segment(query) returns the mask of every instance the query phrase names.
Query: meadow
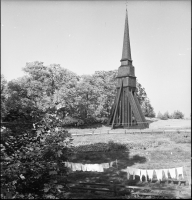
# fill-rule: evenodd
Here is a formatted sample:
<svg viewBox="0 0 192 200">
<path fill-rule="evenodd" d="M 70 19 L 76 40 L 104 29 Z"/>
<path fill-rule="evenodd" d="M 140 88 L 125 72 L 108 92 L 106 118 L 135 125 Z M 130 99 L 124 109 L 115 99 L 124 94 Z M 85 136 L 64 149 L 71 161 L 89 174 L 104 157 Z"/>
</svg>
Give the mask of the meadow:
<svg viewBox="0 0 192 200">
<path fill-rule="evenodd" d="M 173 132 L 155 132 L 155 131 L 146 133 L 134 132 L 130 130 L 125 133 L 117 129 L 118 130 L 113 130 L 113 133 L 107 134 L 107 132 L 99 135 L 93 134 L 82 136 L 73 136 L 73 143 L 76 150 L 69 160 L 70 162 L 86 164 L 91 163 L 93 164 L 98 163 L 104 163 L 117 160 L 117 166 L 116 164 L 111 168 L 104 170 L 104 172 L 94 172 L 70 171 L 69 176 L 69 181 L 76 183 L 81 182 L 108 183 L 112 181 L 117 184 L 130 185 L 149 186 L 153 189 L 155 187 L 167 189 L 176 191 L 181 190 L 180 194 L 191 196 L 191 132 L 187 131 L 179 132 L 181 131 Z M 140 169 L 166 169 L 180 167 L 184 167 L 184 180 L 186 180 L 186 186 L 180 186 L 168 183 L 162 184 L 158 182 L 143 182 L 136 180 L 127 179 L 126 167 L 132 167 Z M 83 198 L 94 198 L 93 194 L 82 192 L 75 193 L 69 198 L 76 198 L 76 195 Z M 101 197 L 107 199 L 107 195 Z M 80 130 L 82 134 L 84 130 Z"/>
</svg>

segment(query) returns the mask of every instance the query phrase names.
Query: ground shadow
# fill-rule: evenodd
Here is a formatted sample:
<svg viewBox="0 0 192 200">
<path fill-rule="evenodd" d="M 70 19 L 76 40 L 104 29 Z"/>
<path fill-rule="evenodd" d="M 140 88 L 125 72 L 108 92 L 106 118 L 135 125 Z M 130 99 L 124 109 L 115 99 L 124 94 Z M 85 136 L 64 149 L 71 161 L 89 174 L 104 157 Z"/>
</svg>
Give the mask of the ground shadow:
<svg viewBox="0 0 192 200">
<path fill-rule="evenodd" d="M 95 164 L 108 163 L 113 161 L 117 161 L 110 168 L 106 169 L 104 169 L 104 172 L 96 172 L 70 171 L 69 176 L 69 181 L 73 182 L 77 182 L 81 181 L 84 182 L 105 183 L 109 183 L 112 181 L 115 183 L 122 184 L 126 184 L 130 182 L 134 185 L 139 181 L 138 179 L 132 180 L 127 179 L 127 173 L 126 168 L 132 166 L 137 163 L 144 163 L 146 162 L 146 158 L 142 156 L 136 155 L 132 157 L 130 157 L 129 153 L 129 149 L 128 149 L 124 147 L 120 146 L 120 144 L 114 142 L 113 145 L 114 149 L 112 148 L 107 149 L 102 149 L 102 145 L 106 147 L 106 143 L 98 143 L 99 148 L 98 149 L 94 151 L 90 151 L 74 152 L 74 154 L 69 158 L 69 162 L 79 163 L 86 164 Z M 81 145 L 82 149 L 86 147 L 86 148 L 90 149 L 88 148 L 92 145 Z M 117 147 L 121 148 L 123 149 L 117 149 Z M 95 142 L 94 146 L 97 144 Z"/>
<path fill-rule="evenodd" d="M 81 129 L 85 129 L 89 128 L 90 129 L 94 129 L 102 127 L 102 126 L 106 124 L 96 123 L 98 124 L 92 124 L 78 125 L 63 125 L 64 128 L 70 128 Z"/>
<path fill-rule="evenodd" d="M 106 148 L 102 148 L 102 144 L 104 147 L 108 143 L 99 143 L 101 142 L 93 144 L 97 144 L 100 148 L 89 150 L 94 146 L 92 145 L 81 145 L 83 151 L 76 151 L 68 160 L 75 163 L 90 164 L 103 163 L 114 161 L 117 159 L 117 166 L 116 163 L 110 168 L 104 170 L 104 172 L 92 172 L 74 171 L 76 172 L 71 171 L 69 172 L 68 181 L 77 184 L 80 182 L 95 183 L 104 183 L 109 184 L 112 182 L 116 184 L 136 186 L 149 186 L 153 190 L 155 189 L 160 190 L 164 190 L 164 192 L 173 195 L 174 198 L 177 194 L 178 185 L 168 183 L 152 182 L 145 182 L 144 176 L 140 182 L 140 176 L 135 176 L 134 181 L 132 175 L 128 180 L 126 168 L 133 166 L 138 163 L 144 163 L 147 161 L 145 157 L 138 155 L 130 156 L 130 149 L 124 149 L 120 150 L 120 144 L 115 142 L 113 144 L 114 146 L 108 149 Z M 92 194 L 85 191 L 81 191 L 80 195 L 87 195 L 94 200 L 94 196 L 89 196 Z M 189 197 L 189 191 L 185 191 L 186 194 L 182 194 L 187 198 Z M 105 194 L 104 198 L 105 197 L 109 197 L 113 194 Z M 71 194 L 75 195 L 76 191 L 71 190 Z M 180 190 L 184 192 L 183 188 L 187 186 L 182 186 Z M 100 197 L 96 195 L 95 198 Z M 115 145 L 117 148 L 116 150 Z M 87 147 L 87 152 L 86 150 Z M 93 187 L 95 186 L 90 186 Z M 147 191 L 142 191 L 145 192 Z"/>
<path fill-rule="evenodd" d="M 146 119 L 146 123 L 147 122 L 150 124 L 156 122 L 156 121 L 148 119 Z"/>
</svg>

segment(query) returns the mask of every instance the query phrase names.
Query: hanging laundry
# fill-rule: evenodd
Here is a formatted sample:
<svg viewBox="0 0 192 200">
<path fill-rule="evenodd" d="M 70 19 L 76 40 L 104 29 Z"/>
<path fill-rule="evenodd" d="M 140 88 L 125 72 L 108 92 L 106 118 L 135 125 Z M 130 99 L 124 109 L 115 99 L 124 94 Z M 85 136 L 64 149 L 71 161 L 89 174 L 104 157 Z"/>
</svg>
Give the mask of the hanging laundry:
<svg viewBox="0 0 192 200">
<path fill-rule="evenodd" d="M 101 164 L 100 163 L 98 169 L 99 167 L 99 171 L 97 172 L 104 172 L 104 170 Z"/>
<path fill-rule="evenodd" d="M 165 177 L 166 178 L 168 179 L 168 169 L 163 169 Z"/>
<path fill-rule="evenodd" d="M 109 163 L 109 167 L 112 167 L 115 162 L 116 164 L 116 161 L 113 161 Z"/>
<path fill-rule="evenodd" d="M 71 168 L 71 162 L 66 161 L 65 164 L 66 167 Z"/>
<path fill-rule="evenodd" d="M 109 163 L 103 163 L 101 164 L 103 168 L 109 168 Z"/>
<path fill-rule="evenodd" d="M 87 164 L 82 164 L 82 165 L 81 168 L 82 166 L 82 171 L 87 171 Z"/>
<path fill-rule="evenodd" d="M 92 166 L 92 170 L 98 172 L 99 170 L 99 165 L 97 164 L 93 164 Z"/>
<path fill-rule="evenodd" d="M 162 169 L 158 169 L 157 171 L 155 168 L 154 172 L 155 171 L 157 178 L 157 180 L 162 180 Z"/>
<path fill-rule="evenodd" d="M 92 168 L 91 164 L 87 164 L 86 163 L 87 171 L 92 171 Z"/>
<path fill-rule="evenodd" d="M 135 175 L 136 175 L 140 176 L 141 170 L 139 169 L 135 169 L 133 175 L 133 180 L 135 180 Z"/>
<path fill-rule="evenodd" d="M 130 177 L 130 175 L 134 175 L 135 168 L 127 167 L 127 179 L 131 178 Z"/>
<path fill-rule="evenodd" d="M 72 162 L 68 162 L 68 166 L 71 170 L 72 168 Z"/>
<path fill-rule="evenodd" d="M 68 167 L 68 161 L 64 162 L 65 166 L 66 167 Z"/>
<path fill-rule="evenodd" d="M 151 179 L 151 182 L 153 178 L 153 174 L 154 170 L 147 170 L 147 174 L 150 181 Z"/>
<path fill-rule="evenodd" d="M 175 168 L 171 168 L 173 169 L 169 169 L 169 171 L 171 178 L 175 179 L 176 177 L 176 175 Z"/>
<path fill-rule="evenodd" d="M 145 181 L 147 181 L 147 171 L 145 170 L 141 170 L 140 179 L 141 182 L 142 180 L 142 176 L 146 177 L 145 178 Z"/>
<path fill-rule="evenodd" d="M 89 167 L 90 171 L 96 171 L 97 169 L 96 164 L 90 164 Z"/>
<path fill-rule="evenodd" d="M 92 171 L 96 171 L 96 169 L 95 164 L 90 164 L 91 170 Z"/>
<path fill-rule="evenodd" d="M 71 163 L 71 167 L 72 171 L 76 171 L 76 163 Z"/>
<path fill-rule="evenodd" d="M 82 164 L 80 163 L 75 163 L 76 167 L 76 171 L 81 171 L 82 169 Z"/>
<path fill-rule="evenodd" d="M 177 169 L 176 167 L 177 173 L 177 179 L 179 179 L 179 175 L 183 176 L 181 177 L 184 178 L 183 171 L 183 167 L 178 167 Z"/>
</svg>

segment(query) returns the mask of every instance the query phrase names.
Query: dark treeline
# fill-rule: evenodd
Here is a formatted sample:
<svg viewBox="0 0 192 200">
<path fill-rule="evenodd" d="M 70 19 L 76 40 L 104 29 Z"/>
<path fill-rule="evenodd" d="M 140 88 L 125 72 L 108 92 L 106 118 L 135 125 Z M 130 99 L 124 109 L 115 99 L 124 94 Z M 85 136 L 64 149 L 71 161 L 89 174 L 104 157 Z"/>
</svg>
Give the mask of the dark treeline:
<svg viewBox="0 0 192 200">
<path fill-rule="evenodd" d="M 68 70 L 63 68 L 58 64 L 52 64 L 49 66 L 44 66 L 43 62 L 36 61 L 25 64 L 27 65 L 23 69 L 26 75 L 20 78 L 12 80 L 8 82 L 5 79 L 3 75 L 1 75 L 1 105 L 2 111 L 1 120 L 8 122 L 16 122 L 20 121 L 25 122 L 35 122 L 41 119 L 41 113 L 47 112 L 47 109 L 56 108 L 59 119 L 62 119 L 64 124 L 73 125 L 100 123 L 105 123 L 109 117 L 111 108 L 116 94 L 116 80 L 117 70 L 109 71 L 97 71 L 92 75 L 85 75 L 79 76 Z M 137 82 L 137 88 L 138 90 L 137 95 L 142 109 L 145 116 L 150 117 L 155 117 L 155 114 L 145 91 L 141 84 Z"/>
</svg>

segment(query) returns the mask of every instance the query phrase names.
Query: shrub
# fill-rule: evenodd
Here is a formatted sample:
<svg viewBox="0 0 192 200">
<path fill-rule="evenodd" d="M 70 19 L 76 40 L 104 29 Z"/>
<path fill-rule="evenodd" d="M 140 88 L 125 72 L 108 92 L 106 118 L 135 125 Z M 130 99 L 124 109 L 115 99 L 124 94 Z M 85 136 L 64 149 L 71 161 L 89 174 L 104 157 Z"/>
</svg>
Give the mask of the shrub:
<svg viewBox="0 0 192 200">
<path fill-rule="evenodd" d="M 108 149 L 109 151 L 120 150 L 127 150 L 127 145 L 125 144 L 117 143 L 111 140 L 108 142 Z"/>
<path fill-rule="evenodd" d="M 157 118 L 161 119 L 163 115 L 162 116 L 161 112 L 158 112 L 157 117 Z"/>
<path fill-rule="evenodd" d="M 67 177 L 67 170 L 63 163 L 72 152 L 70 151 L 71 143 L 71 138 L 69 133 L 61 127 L 59 129 L 60 123 L 53 115 L 46 114 L 44 118 L 40 123 L 36 125 L 36 130 L 26 131 L 26 134 L 13 133 L 9 130 L 3 128 L 1 135 L 1 198 L 46 198 L 50 196 L 59 198 L 61 194 L 60 190 L 63 186 L 56 184 L 56 176 L 63 176 Z M 66 177 L 63 182 L 67 181 Z"/>
<path fill-rule="evenodd" d="M 174 111 L 173 115 L 172 113 L 172 118 L 175 119 L 183 119 L 184 118 L 184 114 L 180 111 L 176 110 L 178 111 Z"/>
<path fill-rule="evenodd" d="M 108 118 L 106 117 L 100 117 L 102 118 L 96 117 L 96 119 L 97 123 L 106 124 L 108 122 Z"/>
<path fill-rule="evenodd" d="M 170 117 L 169 113 L 167 112 L 169 111 L 165 112 L 163 116 L 165 119 L 169 119 Z"/>
<path fill-rule="evenodd" d="M 167 112 L 165 114 L 161 114 L 160 111 L 157 116 L 157 118 L 161 119 L 162 120 L 167 120 L 169 118 Z"/>
<path fill-rule="evenodd" d="M 77 126 L 84 125 L 84 121 L 80 119 L 78 119 L 68 116 L 67 116 L 62 120 L 62 124 L 65 128 L 65 126 Z"/>
</svg>

